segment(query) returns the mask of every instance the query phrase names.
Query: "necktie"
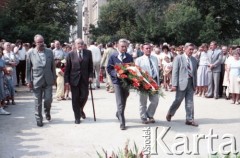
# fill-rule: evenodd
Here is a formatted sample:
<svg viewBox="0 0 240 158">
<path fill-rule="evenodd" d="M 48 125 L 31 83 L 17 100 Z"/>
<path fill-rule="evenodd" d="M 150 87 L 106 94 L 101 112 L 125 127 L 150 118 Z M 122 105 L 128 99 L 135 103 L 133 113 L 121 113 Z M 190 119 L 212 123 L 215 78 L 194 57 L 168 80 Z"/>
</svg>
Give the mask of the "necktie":
<svg viewBox="0 0 240 158">
<path fill-rule="evenodd" d="M 211 61 L 213 61 L 214 51 L 214 49 L 211 56 Z"/>
<path fill-rule="evenodd" d="M 124 54 L 123 52 L 121 55 L 121 59 L 123 63 Z"/>
<path fill-rule="evenodd" d="M 153 65 L 149 56 L 150 70 L 151 68 L 152 77 L 155 77 L 155 73 Z"/>
<path fill-rule="evenodd" d="M 79 52 L 79 59 L 82 60 L 82 54 L 80 49 Z"/>
<path fill-rule="evenodd" d="M 188 77 L 191 78 L 192 76 L 191 68 L 190 64 L 190 60 L 191 59 L 187 58 L 187 65 L 188 73 Z"/>
</svg>

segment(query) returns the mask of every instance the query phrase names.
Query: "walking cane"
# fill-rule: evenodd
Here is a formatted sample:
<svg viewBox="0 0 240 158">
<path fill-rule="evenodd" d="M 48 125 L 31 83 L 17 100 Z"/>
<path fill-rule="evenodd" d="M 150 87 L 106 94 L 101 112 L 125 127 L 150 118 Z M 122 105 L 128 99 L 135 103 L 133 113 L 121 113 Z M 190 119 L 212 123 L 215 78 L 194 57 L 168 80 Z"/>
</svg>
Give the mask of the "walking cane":
<svg viewBox="0 0 240 158">
<path fill-rule="evenodd" d="M 94 117 L 94 121 L 96 121 L 95 110 L 93 98 L 92 88 L 91 83 L 90 81 L 90 90 L 92 101 L 93 111 Z"/>
</svg>

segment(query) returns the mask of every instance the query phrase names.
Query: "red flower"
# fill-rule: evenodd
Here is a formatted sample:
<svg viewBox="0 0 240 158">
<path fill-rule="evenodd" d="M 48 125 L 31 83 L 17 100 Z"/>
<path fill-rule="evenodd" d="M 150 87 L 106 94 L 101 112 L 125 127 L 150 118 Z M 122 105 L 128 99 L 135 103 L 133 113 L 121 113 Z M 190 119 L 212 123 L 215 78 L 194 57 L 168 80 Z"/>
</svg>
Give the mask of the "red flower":
<svg viewBox="0 0 240 158">
<path fill-rule="evenodd" d="M 140 86 L 139 82 L 133 82 L 133 86 L 138 89 L 139 85 Z"/>
<path fill-rule="evenodd" d="M 132 75 L 136 76 L 138 74 L 136 72 L 130 69 L 128 70 Z"/>
<path fill-rule="evenodd" d="M 114 69 L 118 71 L 122 68 L 118 65 L 115 65 L 114 68 Z"/>
<path fill-rule="evenodd" d="M 145 90 L 149 90 L 151 87 L 151 85 L 149 84 L 144 84 L 144 88 Z"/>
<path fill-rule="evenodd" d="M 139 81 L 135 78 L 133 78 L 132 80 L 133 82 L 137 82 Z"/>
<path fill-rule="evenodd" d="M 128 78 L 128 76 L 124 74 L 122 74 L 121 73 L 120 78 L 125 79 L 123 78 Z"/>
<path fill-rule="evenodd" d="M 124 73 L 124 71 L 123 70 L 119 70 L 117 73 L 120 75 Z"/>
</svg>

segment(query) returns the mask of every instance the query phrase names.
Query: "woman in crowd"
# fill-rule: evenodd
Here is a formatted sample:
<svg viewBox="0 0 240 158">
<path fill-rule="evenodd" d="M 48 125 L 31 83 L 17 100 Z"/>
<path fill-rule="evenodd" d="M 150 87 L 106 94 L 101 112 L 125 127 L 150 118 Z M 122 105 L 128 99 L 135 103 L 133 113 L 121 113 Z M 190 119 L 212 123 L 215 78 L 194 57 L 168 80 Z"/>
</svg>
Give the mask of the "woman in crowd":
<svg viewBox="0 0 240 158">
<path fill-rule="evenodd" d="M 205 92 L 207 91 L 208 82 L 207 67 L 209 63 L 207 53 L 208 48 L 207 44 L 203 44 L 199 47 L 199 51 L 197 56 L 196 57 L 199 61 L 199 66 L 197 72 L 197 82 L 198 92 L 198 96 L 203 96 L 203 97 L 205 96 Z"/>
<path fill-rule="evenodd" d="M 9 115 L 11 114 L 3 109 L 3 104 L 5 97 L 4 87 L 3 82 L 3 72 L 5 68 L 5 62 L 3 59 L 2 61 L 3 49 L 4 48 L 0 47 L 0 115 Z"/>
<path fill-rule="evenodd" d="M 13 84 L 14 86 L 17 85 L 17 78 L 16 71 L 16 67 L 19 62 L 19 59 L 16 57 L 15 52 L 14 54 L 12 50 L 11 52 L 11 44 L 9 42 L 5 42 L 7 43 L 4 43 L 4 51 L 3 60 L 6 62 L 6 66 L 9 66 L 13 68 Z"/>
<path fill-rule="evenodd" d="M 239 55 L 240 57 L 239 53 L 240 53 L 238 50 L 235 50 L 233 53 L 233 55 L 234 59 L 233 59 L 230 64 L 229 62 L 229 67 L 228 71 L 229 71 L 228 75 L 229 87 L 230 92 L 232 96 L 232 104 L 239 104 L 240 88 L 240 64 Z"/>
</svg>

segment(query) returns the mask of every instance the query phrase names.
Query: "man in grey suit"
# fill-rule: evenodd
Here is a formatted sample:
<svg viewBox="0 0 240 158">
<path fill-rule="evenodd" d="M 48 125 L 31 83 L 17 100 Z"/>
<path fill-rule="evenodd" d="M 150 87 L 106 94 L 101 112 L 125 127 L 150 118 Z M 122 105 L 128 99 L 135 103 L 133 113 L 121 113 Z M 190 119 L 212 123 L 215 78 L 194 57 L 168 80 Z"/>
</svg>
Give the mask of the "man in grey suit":
<svg viewBox="0 0 240 158">
<path fill-rule="evenodd" d="M 159 86 L 159 69 L 158 64 L 159 66 L 158 60 L 155 56 L 151 55 L 151 48 L 150 44 L 146 43 L 144 44 L 143 45 L 143 49 L 144 55 L 136 59 L 135 64 L 142 68 L 145 71 L 149 73 L 149 74 L 158 84 Z M 154 94 L 150 95 L 152 94 L 147 95 L 142 93 L 140 93 L 140 116 L 143 124 L 154 123 L 155 123 L 155 121 L 153 117 L 155 113 L 159 101 L 159 97 L 158 93 Z M 147 100 L 149 96 L 150 103 L 147 109 Z M 146 119 L 149 118 L 149 120 Z"/>
<path fill-rule="evenodd" d="M 182 100 L 185 98 L 186 119 L 186 125 L 197 126 L 199 125 L 194 121 L 194 104 L 193 100 L 194 92 L 196 87 L 197 79 L 197 65 L 198 65 L 197 61 L 192 55 L 194 49 L 194 45 L 190 43 L 186 43 L 184 49 L 184 54 L 176 56 L 173 62 L 172 81 L 172 90 L 175 91 L 176 89 L 176 95 L 175 99 L 170 108 L 166 117 L 167 121 L 171 121 L 172 115 L 173 117 L 175 113 L 181 104 Z"/>
<path fill-rule="evenodd" d="M 27 54 L 26 68 L 26 72 L 27 86 L 31 89 L 33 89 L 34 98 L 35 102 L 35 117 L 37 122 L 37 126 L 41 127 L 42 125 L 43 127 L 42 106 L 42 100 L 44 97 L 44 110 L 46 117 L 46 118 L 49 122 L 51 119 L 50 111 L 51 107 L 52 99 L 52 86 L 55 84 L 56 76 L 54 59 L 53 55 L 52 50 L 49 49 L 44 47 L 44 40 L 43 36 L 39 35 L 35 35 L 34 39 L 36 46 L 36 47 L 30 50 Z"/>
<path fill-rule="evenodd" d="M 212 98 L 214 96 L 215 99 L 218 99 L 219 97 L 219 89 L 220 75 L 221 69 L 222 55 L 222 51 L 219 49 L 217 49 L 217 43 L 214 41 L 213 40 L 210 44 L 210 49 L 207 53 L 209 62 L 210 64 L 208 66 L 208 90 L 206 95 L 204 96 L 207 98 Z"/>
</svg>

